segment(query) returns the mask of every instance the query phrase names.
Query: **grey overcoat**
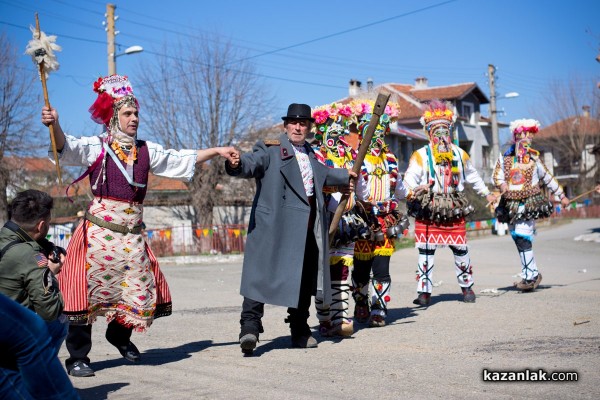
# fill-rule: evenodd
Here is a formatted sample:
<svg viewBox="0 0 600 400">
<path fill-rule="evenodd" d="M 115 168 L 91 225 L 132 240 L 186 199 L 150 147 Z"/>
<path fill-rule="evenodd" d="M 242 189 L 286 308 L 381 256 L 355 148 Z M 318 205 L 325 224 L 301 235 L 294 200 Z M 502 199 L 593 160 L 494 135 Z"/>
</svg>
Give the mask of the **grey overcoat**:
<svg viewBox="0 0 600 400">
<path fill-rule="evenodd" d="M 256 301 L 287 307 L 297 308 L 299 296 L 310 207 L 304 188 L 300 170 L 292 145 L 285 134 L 281 134 L 279 141 L 269 141 L 269 146 L 263 141 L 257 142 L 252 152 L 241 155 L 241 166 L 236 170 L 226 168 L 229 175 L 247 178 L 256 178 L 256 194 L 252 205 L 244 258 L 240 292 L 244 296 Z M 316 213 L 314 232 L 319 251 L 318 264 L 317 290 L 323 292 L 325 304 L 331 303 L 331 284 L 329 268 L 328 231 L 327 216 L 322 191 L 324 185 L 339 186 L 347 186 L 349 179 L 348 170 L 341 168 L 333 169 L 323 165 L 316 158 L 311 148 L 307 145 L 314 178 L 314 191 L 316 202 Z"/>
</svg>

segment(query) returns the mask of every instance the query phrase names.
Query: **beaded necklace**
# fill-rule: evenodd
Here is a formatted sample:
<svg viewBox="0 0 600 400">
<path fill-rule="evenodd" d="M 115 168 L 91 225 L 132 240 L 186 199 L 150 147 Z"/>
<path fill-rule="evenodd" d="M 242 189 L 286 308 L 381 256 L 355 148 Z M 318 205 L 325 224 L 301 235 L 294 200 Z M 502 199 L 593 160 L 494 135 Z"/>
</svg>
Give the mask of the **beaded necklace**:
<svg viewBox="0 0 600 400">
<path fill-rule="evenodd" d="M 135 145 L 130 148 L 127 155 L 125 152 L 124 146 L 123 148 L 116 140 L 112 140 L 111 147 L 119 159 L 129 165 L 133 165 L 133 164 L 137 159 L 137 148 Z"/>
</svg>

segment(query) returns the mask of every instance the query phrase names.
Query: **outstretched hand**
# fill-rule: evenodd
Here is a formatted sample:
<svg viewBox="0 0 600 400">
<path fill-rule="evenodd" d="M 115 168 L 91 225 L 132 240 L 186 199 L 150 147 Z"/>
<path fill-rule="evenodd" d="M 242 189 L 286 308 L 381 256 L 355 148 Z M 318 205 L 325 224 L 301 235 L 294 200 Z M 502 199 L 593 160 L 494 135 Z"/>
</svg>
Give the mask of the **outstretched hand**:
<svg viewBox="0 0 600 400">
<path fill-rule="evenodd" d="M 234 169 L 239 163 L 240 156 L 240 152 L 238 150 L 231 146 L 227 147 L 217 148 L 217 151 L 219 155 L 227 159 Z M 233 165 L 236 164 L 235 166 Z"/>
</svg>

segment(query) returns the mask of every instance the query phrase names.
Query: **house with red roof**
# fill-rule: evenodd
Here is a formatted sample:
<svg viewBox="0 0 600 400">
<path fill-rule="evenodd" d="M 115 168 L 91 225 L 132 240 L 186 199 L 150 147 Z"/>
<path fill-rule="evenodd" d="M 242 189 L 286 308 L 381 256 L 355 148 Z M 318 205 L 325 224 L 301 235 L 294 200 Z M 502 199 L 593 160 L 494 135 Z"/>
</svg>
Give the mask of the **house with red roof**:
<svg viewBox="0 0 600 400">
<path fill-rule="evenodd" d="M 584 106 L 580 115 L 565 118 L 545 127 L 541 128 L 534 138 L 532 147 L 539 151 L 544 163 L 549 170 L 565 188 L 569 197 L 591 188 L 596 181 L 600 180 L 600 120 L 590 115 L 590 107 Z"/>
<path fill-rule="evenodd" d="M 438 99 L 450 102 L 454 107 L 457 116 L 456 127 L 456 134 L 459 146 L 469 153 L 476 167 L 486 179 L 490 176 L 494 160 L 490 159 L 492 140 L 491 120 L 481 113 L 481 106 L 490 102 L 476 83 L 472 82 L 453 84 L 441 86 L 429 86 L 427 78 L 419 76 L 413 84 L 397 83 L 385 83 L 375 86 L 370 79 L 367 83 L 367 87 L 363 88 L 361 82 L 354 80 L 349 81 L 349 96 L 336 101 L 343 103 L 362 98 L 375 99 L 379 93 L 390 94 L 390 101 L 398 104 L 401 111 L 398 121 L 390 126 L 390 135 L 386 140 L 389 146 L 399 159 L 399 167 L 401 172 L 405 170 L 409 159 L 413 151 L 427 143 L 428 139 L 419 121 L 422 114 L 421 105 L 433 99 Z M 506 123 L 498 123 L 499 127 L 508 127 Z"/>
</svg>

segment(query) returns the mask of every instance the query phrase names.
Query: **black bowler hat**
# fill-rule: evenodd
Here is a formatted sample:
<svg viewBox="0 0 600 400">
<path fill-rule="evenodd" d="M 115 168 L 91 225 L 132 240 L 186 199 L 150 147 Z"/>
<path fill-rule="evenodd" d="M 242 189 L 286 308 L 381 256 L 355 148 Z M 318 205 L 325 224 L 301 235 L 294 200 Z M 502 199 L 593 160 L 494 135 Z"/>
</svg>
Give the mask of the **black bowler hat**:
<svg viewBox="0 0 600 400">
<path fill-rule="evenodd" d="M 287 115 L 281 118 L 285 121 L 288 120 L 294 120 L 305 119 L 314 122 L 315 120 L 311 114 L 311 109 L 309 105 L 303 104 L 291 103 L 288 108 Z"/>
</svg>

